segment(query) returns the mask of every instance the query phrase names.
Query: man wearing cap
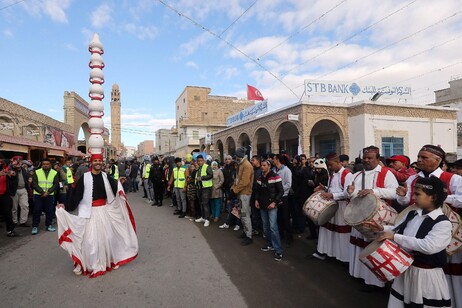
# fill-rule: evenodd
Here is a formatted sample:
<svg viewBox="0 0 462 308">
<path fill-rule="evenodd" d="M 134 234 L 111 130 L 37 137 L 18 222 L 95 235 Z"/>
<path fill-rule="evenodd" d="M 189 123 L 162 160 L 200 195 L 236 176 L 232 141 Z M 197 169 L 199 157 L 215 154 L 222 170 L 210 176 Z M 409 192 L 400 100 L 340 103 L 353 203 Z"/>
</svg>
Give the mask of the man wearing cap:
<svg viewBox="0 0 462 308">
<path fill-rule="evenodd" d="M 374 146 L 370 146 L 363 149 L 363 157 L 362 162 L 364 170 L 357 172 L 353 175 L 353 181 L 348 187 L 348 192 L 351 199 L 357 197 L 362 198 L 369 194 L 373 194 L 382 199 L 391 200 L 396 199 L 396 191 L 398 183 L 395 177 L 388 168 L 383 167 L 379 164 L 380 152 L 378 148 Z M 377 278 L 359 259 L 359 255 L 369 243 L 361 233 L 355 229 L 352 229 L 350 239 L 350 246 L 349 271 L 352 276 L 356 278 L 363 278 L 367 286 L 367 291 L 376 287 L 384 287 L 384 283 Z"/>
<path fill-rule="evenodd" d="M 339 207 L 332 219 L 324 225 L 320 227 L 317 249 L 313 256 L 324 261 L 326 255 L 330 257 L 334 257 L 338 260 L 344 262 L 349 262 L 349 243 L 351 230 L 351 226 L 347 225 L 344 218 L 344 212 L 348 202 L 347 184 L 353 182 L 353 174 L 341 164 L 339 156 L 335 152 L 326 156 L 328 167 L 333 173 L 329 180 L 327 191 L 321 193 L 321 197 L 327 200 L 335 200 Z"/>
<path fill-rule="evenodd" d="M 74 271 L 75 275 L 88 274 L 94 278 L 131 261 L 136 258 L 138 251 L 138 243 L 135 222 L 121 184 L 117 181 L 102 171 L 103 159 L 102 154 L 92 154 L 91 159 L 91 171 L 84 174 L 77 182 L 68 204 L 59 204 L 56 214 L 58 220 L 59 242 L 60 246 L 69 253 L 74 262 Z M 77 210 L 77 216 L 66 212 Z"/>
<path fill-rule="evenodd" d="M 407 180 L 410 176 L 415 174 L 414 170 L 412 168 L 408 168 L 409 161 L 408 160 L 405 156 L 399 155 L 395 155 L 385 160 L 390 168 L 389 170 L 394 174 L 396 178 L 399 183 L 403 183 L 407 181 Z"/>
<path fill-rule="evenodd" d="M 241 211 L 241 221 L 244 228 L 244 232 L 242 236 L 243 240 L 240 244 L 244 246 L 248 245 L 252 243 L 252 235 L 251 212 L 250 201 L 252 193 L 253 180 L 254 176 L 254 171 L 252 166 L 248 159 L 248 156 L 246 155 L 247 149 L 244 147 L 239 147 L 236 151 L 236 159 L 238 163 L 238 169 L 234 184 L 232 185 L 231 190 L 237 195 L 240 200 L 242 204 Z"/>
<path fill-rule="evenodd" d="M 151 205 L 153 206 L 157 205 L 158 207 L 162 206 L 164 190 L 165 177 L 163 168 L 160 164 L 158 156 L 154 156 L 152 162 L 153 160 L 153 164 L 151 167 L 149 181 L 152 183 L 154 191 L 154 197 L 155 201 L 156 202 Z"/>
<path fill-rule="evenodd" d="M 172 175 L 170 178 L 169 183 L 168 190 L 171 191 L 173 186 L 173 192 L 175 196 L 177 204 L 177 209 L 174 213 L 174 215 L 178 215 L 183 219 L 186 215 L 187 210 L 186 187 L 186 168 L 183 164 L 181 158 L 177 157 L 175 159 L 175 165 L 176 165 L 173 169 Z"/>
<path fill-rule="evenodd" d="M 55 170 L 51 168 L 51 161 L 48 159 L 43 159 L 41 168 L 37 170 L 33 176 L 32 182 L 34 207 L 33 213 L 32 234 L 34 235 L 38 233 L 38 228 L 42 211 L 44 211 L 46 215 L 46 229 L 51 232 L 57 231 L 52 224 L 54 204 L 54 199 L 59 192 L 59 175 Z"/>
<path fill-rule="evenodd" d="M 398 198 L 397 200 L 401 205 L 406 206 L 414 204 L 414 185 L 419 177 L 427 177 L 434 176 L 446 183 L 448 191 L 448 196 L 444 202 L 448 204 L 456 211 L 461 211 L 462 205 L 462 177 L 455 174 L 443 171 L 440 166 L 445 157 L 445 151 L 440 147 L 432 145 L 424 145 L 419 152 L 417 158 L 417 166 L 421 171 L 417 174 L 409 177 L 404 186 L 400 186 L 397 190 Z M 453 301 L 455 307 L 462 307 L 462 277 L 462 251 L 449 257 L 447 266 L 444 269 Z"/>
</svg>

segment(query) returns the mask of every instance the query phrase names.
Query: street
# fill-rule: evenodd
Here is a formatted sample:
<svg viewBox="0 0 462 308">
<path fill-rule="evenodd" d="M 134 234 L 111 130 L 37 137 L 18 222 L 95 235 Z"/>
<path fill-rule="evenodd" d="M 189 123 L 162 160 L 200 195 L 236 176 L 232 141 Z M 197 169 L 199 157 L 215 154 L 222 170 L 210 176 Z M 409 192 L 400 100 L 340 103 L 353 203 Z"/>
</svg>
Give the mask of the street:
<svg viewBox="0 0 462 308">
<path fill-rule="evenodd" d="M 140 248 L 139 257 L 132 262 L 100 277 L 93 279 L 83 276 L 75 276 L 72 271 L 72 261 L 65 251 L 58 246 L 57 233 L 46 232 L 42 226 L 38 235 L 31 237 L 29 228 L 16 228 L 21 237 L 11 239 L 4 236 L 0 239 L 0 291 L 3 307 L 197 307 L 378 307 L 386 307 L 388 290 L 370 293 L 361 292 L 362 282 L 349 277 L 347 266 L 333 260 L 322 261 L 304 258 L 314 251 L 314 242 L 305 240 L 306 234 L 296 238 L 294 246 L 285 250 L 283 262 L 274 262 L 272 253 L 259 251 L 264 244 L 262 237 L 255 237 L 253 245 L 242 247 L 235 231 L 231 229 L 223 230 L 218 228 L 220 222 L 211 224 L 209 228 L 173 215 L 169 199 L 165 200 L 164 207 L 154 207 L 144 203 L 141 194 L 129 193 L 128 197 L 136 220 Z"/>
</svg>

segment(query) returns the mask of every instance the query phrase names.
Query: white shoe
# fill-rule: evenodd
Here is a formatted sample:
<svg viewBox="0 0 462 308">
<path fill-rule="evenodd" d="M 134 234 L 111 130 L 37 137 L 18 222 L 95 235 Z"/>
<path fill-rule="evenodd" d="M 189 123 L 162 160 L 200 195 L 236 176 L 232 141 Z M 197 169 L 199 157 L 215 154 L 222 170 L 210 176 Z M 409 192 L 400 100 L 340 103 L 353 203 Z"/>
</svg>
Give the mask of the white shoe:
<svg viewBox="0 0 462 308">
<path fill-rule="evenodd" d="M 117 270 L 119 267 L 119 265 L 116 265 L 112 267 L 112 269 Z"/>
<path fill-rule="evenodd" d="M 229 227 L 229 225 L 225 223 L 224 224 L 219 226 L 220 229 L 228 229 Z"/>
<path fill-rule="evenodd" d="M 233 230 L 235 231 L 239 231 L 240 230 L 240 226 L 238 225 L 236 225 Z"/>
<path fill-rule="evenodd" d="M 143 201 L 148 204 L 152 203 L 150 202 L 152 201 L 148 199 L 148 200 Z"/>
<path fill-rule="evenodd" d="M 77 264 L 74 269 L 73 271 L 75 275 L 81 275 L 82 273 L 82 269 L 80 265 L 78 264 Z"/>
<path fill-rule="evenodd" d="M 210 221 L 209 220 L 205 220 L 204 225 L 204 227 L 208 227 L 210 225 Z"/>
<path fill-rule="evenodd" d="M 187 215 L 183 218 L 188 219 L 194 218 L 192 217 Z"/>
<path fill-rule="evenodd" d="M 201 218 L 199 218 L 194 221 L 198 223 L 205 222 L 205 219 Z"/>
</svg>

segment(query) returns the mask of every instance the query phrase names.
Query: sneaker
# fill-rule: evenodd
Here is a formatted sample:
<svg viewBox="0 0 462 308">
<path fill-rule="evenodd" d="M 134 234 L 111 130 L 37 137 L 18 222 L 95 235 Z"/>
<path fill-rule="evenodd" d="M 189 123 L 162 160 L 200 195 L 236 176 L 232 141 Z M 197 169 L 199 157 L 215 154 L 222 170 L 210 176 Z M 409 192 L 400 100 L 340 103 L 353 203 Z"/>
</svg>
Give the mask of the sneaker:
<svg viewBox="0 0 462 308">
<path fill-rule="evenodd" d="M 179 215 L 178 218 L 185 218 L 186 216 L 186 215 L 182 213 L 182 214 Z"/>
<path fill-rule="evenodd" d="M 78 264 L 77 264 L 74 269 L 73 271 L 75 275 L 81 275 L 82 273 L 82 269 L 80 265 Z"/>
<path fill-rule="evenodd" d="M 51 232 L 55 232 L 56 230 L 56 228 L 51 225 L 50 225 L 47 227 L 47 231 Z"/>
<path fill-rule="evenodd" d="M 8 237 L 15 237 L 19 236 L 13 229 L 12 231 L 8 231 L 7 234 Z"/>
<path fill-rule="evenodd" d="M 168 206 L 172 207 L 175 206 L 173 204 L 173 203 Z"/>
<path fill-rule="evenodd" d="M 199 218 L 195 220 L 195 222 L 200 223 L 205 222 L 205 219 L 201 218 Z"/>
<path fill-rule="evenodd" d="M 283 257 L 281 253 L 275 253 L 274 256 L 274 260 L 280 262 L 278 261 L 282 261 L 282 257 Z"/>
<path fill-rule="evenodd" d="M 32 235 L 36 235 L 38 232 L 38 228 L 37 227 L 33 227 L 32 229 L 32 233 L 31 231 Z"/>
<path fill-rule="evenodd" d="M 245 233 L 243 231 L 241 234 L 236 237 L 240 239 L 245 239 L 247 237 Z"/>
<path fill-rule="evenodd" d="M 253 240 L 250 238 L 246 236 L 241 243 L 242 246 L 246 246 L 252 244 Z"/>
<path fill-rule="evenodd" d="M 148 199 L 148 200 L 143 201 L 148 204 L 150 204 L 151 200 Z"/>
<path fill-rule="evenodd" d="M 236 225 L 233 230 L 235 231 L 239 231 L 240 230 L 240 226 L 238 225 Z"/>
<path fill-rule="evenodd" d="M 263 247 L 262 246 L 261 251 L 267 252 L 268 251 L 274 251 L 274 248 L 271 246 L 267 245 Z"/>
<path fill-rule="evenodd" d="M 255 236 L 256 236 L 260 235 L 259 231 L 254 229 L 252 231 L 252 235 Z"/>
<path fill-rule="evenodd" d="M 208 227 L 210 225 L 210 221 L 209 220 L 205 220 L 204 225 L 204 227 Z"/>
<path fill-rule="evenodd" d="M 228 229 L 229 227 L 229 225 L 225 223 L 224 224 L 219 226 L 220 229 Z"/>
<path fill-rule="evenodd" d="M 324 260 L 326 259 L 325 255 L 320 253 L 317 251 L 311 255 L 315 258 L 319 259 L 320 260 Z"/>
<path fill-rule="evenodd" d="M 185 215 L 184 218 L 187 219 L 191 219 L 194 217 L 187 215 Z"/>
</svg>

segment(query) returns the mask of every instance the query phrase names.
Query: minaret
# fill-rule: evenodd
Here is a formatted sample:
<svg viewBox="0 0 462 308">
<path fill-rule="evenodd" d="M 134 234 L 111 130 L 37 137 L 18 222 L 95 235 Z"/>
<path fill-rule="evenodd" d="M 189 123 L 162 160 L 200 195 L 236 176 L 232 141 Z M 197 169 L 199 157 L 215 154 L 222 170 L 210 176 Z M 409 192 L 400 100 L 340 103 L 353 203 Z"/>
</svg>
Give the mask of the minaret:
<svg viewBox="0 0 462 308">
<path fill-rule="evenodd" d="M 118 151 L 122 150 L 121 149 L 121 109 L 120 94 L 119 87 L 116 83 L 112 86 L 111 97 L 111 104 L 110 102 L 111 110 L 111 145 Z"/>
</svg>

